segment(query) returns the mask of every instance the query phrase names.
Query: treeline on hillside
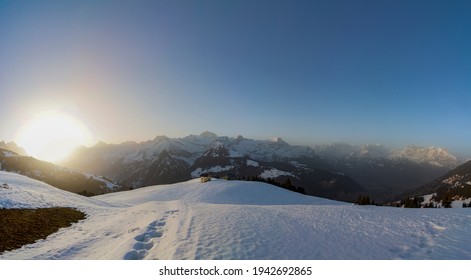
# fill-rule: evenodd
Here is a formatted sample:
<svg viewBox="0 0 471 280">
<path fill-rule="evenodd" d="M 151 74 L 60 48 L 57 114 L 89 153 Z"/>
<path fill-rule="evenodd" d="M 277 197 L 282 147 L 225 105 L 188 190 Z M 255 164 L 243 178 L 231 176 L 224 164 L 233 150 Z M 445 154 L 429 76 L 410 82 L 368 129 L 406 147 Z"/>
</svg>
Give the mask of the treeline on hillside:
<svg viewBox="0 0 471 280">
<path fill-rule="evenodd" d="M 246 177 L 244 176 L 239 178 L 238 179 L 238 180 L 247 181 L 254 181 L 267 183 L 272 185 L 292 191 L 297 192 L 302 194 L 306 194 L 304 188 L 300 187 L 298 187 L 292 184 L 290 178 L 288 177 L 282 182 L 278 181 L 273 178 L 268 178 L 266 179 L 259 176 L 250 176 Z"/>
<path fill-rule="evenodd" d="M 249 181 L 253 181 L 264 182 L 270 184 L 289 190 L 300 193 L 305 194 L 305 192 L 304 188 L 292 185 L 291 181 L 288 176 L 284 182 L 282 182 L 278 181 L 273 178 L 264 179 L 259 176 L 252 176 L 248 177 L 244 177 L 238 178 L 238 180 Z M 373 200 L 370 200 L 370 197 L 367 195 L 360 195 L 356 201 L 355 200 L 355 204 L 360 205 L 371 205 L 382 206 L 381 204 L 377 203 Z"/>
<path fill-rule="evenodd" d="M 288 177 L 283 181 L 278 181 L 274 178 L 270 178 L 266 179 L 259 176 L 243 176 L 235 179 L 245 181 L 254 181 L 267 183 L 272 185 L 303 194 L 306 194 L 304 188 L 296 186 L 292 184 L 290 178 Z M 370 197 L 367 195 L 360 195 L 354 203 L 358 205 L 371 205 L 382 206 L 382 204 L 377 203 L 373 200 L 370 200 Z M 224 179 L 230 180 L 230 176 L 225 176 Z"/>
<path fill-rule="evenodd" d="M 359 196 L 356 201 L 355 204 L 360 205 L 369 205 L 382 206 L 382 204 L 378 203 L 377 203 L 373 200 L 367 195 L 359 195 Z"/>
<path fill-rule="evenodd" d="M 392 202 L 385 205 L 388 206 L 394 207 L 411 208 L 437 208 L 438 206 L 438 202 L 434 202 L 432 197 L 429 203 L 424 203 L 424 199 L 423 196 L 408 196 L 397 202 Z M 441 207 L 446 208 L 451 208 L 452 199 L 448 200 L 446 200 L 442 201 Z"/>
<path fill-rule="evenodd" d="M 437 189 L 435 195 L 433 195 L 428 203 L 424 203 L 424 197 L 419 195 L 408 196 L 400 201 L 401 202 L 395 206 L 401 207 L 408 208 L 435 208 L 439 207 L 446 208 L 451 208 L 453 201 L 465 200 L 471 197 L 471 186 L 466 184 L 459 187 L 444 186 Z M 471 202 L 469 203 L 463 202 L 462 207 L 471 207 Z"/>
<path fill-rule="evenodd" d="M 407 197 L 403 199 L 397 204 L 395 206 L 399 207 L 408 208 L 436 208 L 438 207 L 438 203 L 441 202 L 441 207 L 444 208 L 451 208 L 452 201 L 451 197 L 448 197 L 443 200 L 438 200 L 434 202 L 435 198 L 435 196 L 431 199 L 429 203 L 424 203 L 424 198 L 421 196 L 416 196 L 412 197 L 408 196 Z"/>
<path fill-rule="evenodd" d="M 462 200 L 465 198 L 455 196 L 447 195 L 447 196 L 440 198 L 434 195 L 428 203 L 423 203 L 425 198 L 416 196 L 412 197 L 407 197 L 394 206 L 408 208 L 452 208 L 452 202 L 458 200 Z M 462 207 L 465 208 L 471 207 L 471 201 L 467 204 L 464 200 L 462 203 Z"/>
<path fill-rule="evenodd" d="M 440 201 L 450 201 L 455 200 L 466 199 L 471 197 L 471 186 L 467 184 L 463 184 L 459 187 L 445 187 L 439 188 L 436 192 L 436 194 L 432 199 L 437 202 Z"/>
</svg>

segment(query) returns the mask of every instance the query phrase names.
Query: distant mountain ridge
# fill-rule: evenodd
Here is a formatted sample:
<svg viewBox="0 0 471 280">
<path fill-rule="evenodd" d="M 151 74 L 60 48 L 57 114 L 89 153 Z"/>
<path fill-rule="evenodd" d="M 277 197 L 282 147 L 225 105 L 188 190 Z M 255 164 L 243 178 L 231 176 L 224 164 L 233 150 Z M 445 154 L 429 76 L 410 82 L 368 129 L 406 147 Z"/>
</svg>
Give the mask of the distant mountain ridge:
<svg viewBox="0 0 471 280">
<path fill-rule="evenodd" d="M 332 171 L 330 166 L 316 154 L 312 148 L 303 146 L 291 146 L 279 137 L 271 140 L 254 140 L 245 138 L 241 136 L 233 137 L 219 136 L 210 132 L 204 132 L 199 135 L 192 135 L 181 138 L 171 138 L 164 136 L 158 136 L 154 139 L 140 143 L 130 142 L 119 144 L 106 144 L 102 143 L 90 148 L 80 147 L 63 165 L 88 172 L 104 175 L 126 186 L 134 187 L 181 182 L 208 173 L 214 176 L 223 176 L 236 179 L 248 179 L 256 177 L 261 177 L 265 179 L 274 179 L 280 182 L 285 181 L 289 178 L 290 182 L 297 187 L 302 187 L 307 194 L 342 200 L 353 200 L 366 190 L 348 176 Z"/>
<path fill-rule="evenodd" d="M 374 197 L 378 201 L 390 201 L 395 199 L 403 193 L 413 189 L 430 181 L 442 175 L 461 164 L 459 160 L 445 149 L 436 147 L 422 147 L 410 145 L 401 150 L 395 150 L 389 149 L 382 145 L 353 145 L 341 143 L 327 145 L 317 146 L 313 149 L 335 169 L 350 176 L 367 189 L 369 194 Z"/>
<path fill-rule="evenodd" d="M 454 168 L 461 164 L 460 160 L 446 149 L 438 147 L 422 147 L 415 145 L 410 145 L 401 150 L 396 150 L 390 149 L 380 144 L 352 145 L 344 143 L 333 143 L 335 144 L 323 145 L 319 145 L 314 147 L 315 152 L 330 162 L 351 160 L 356 159 L 365 159 L 376 160 L 380 159 L 399 160 L 409 160 L 419 164 L 427 163 L 438 167 Z"/>
</svg>

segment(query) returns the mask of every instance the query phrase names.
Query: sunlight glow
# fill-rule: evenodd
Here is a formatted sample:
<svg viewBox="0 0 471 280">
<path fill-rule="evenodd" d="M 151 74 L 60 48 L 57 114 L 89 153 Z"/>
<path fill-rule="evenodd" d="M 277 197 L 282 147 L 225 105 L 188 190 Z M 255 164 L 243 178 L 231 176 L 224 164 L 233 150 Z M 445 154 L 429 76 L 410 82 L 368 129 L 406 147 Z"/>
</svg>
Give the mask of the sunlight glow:
<svg viewBox="0 0 471 280">
<path fill-rule="evenodd" d="M 81 145 L 88 145 L 92 140 L 92 135 L 89 129 L 79 121 L 71 116 L 58 111 L 51 111 L 41 113 L 35 116 L 21 128 L 16 138 L 19 145 L 23 147 L 28 154 L 39 159 L 54 162 L 58 162 L 66 157 L 77 147 Z"/>
</svg>

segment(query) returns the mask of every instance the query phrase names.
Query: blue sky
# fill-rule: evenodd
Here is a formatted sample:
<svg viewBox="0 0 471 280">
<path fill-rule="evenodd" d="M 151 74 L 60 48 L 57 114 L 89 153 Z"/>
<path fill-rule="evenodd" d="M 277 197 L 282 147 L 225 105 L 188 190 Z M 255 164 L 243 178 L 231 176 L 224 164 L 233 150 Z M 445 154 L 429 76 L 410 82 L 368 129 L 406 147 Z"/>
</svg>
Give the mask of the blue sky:
<svg viewBox="0 0 471 280">
<path fill-rule="evenodd" d="M 59 110 L 72 115 L 89 127 L 96 139 L 114 143 L 130 140 L 143 141 L 161 135 L 180 137 L 208 130 L 224 135 L 263 139 L 279 136 L 293 144 L 311 145 L 331 142 L 378 143 L 395 146 L 411 144 L 443 146 L 455 152 L 471 155 L 471 109 L 471 1 L 357 0 L 304 1 L 248 0 L 156 1 L 0 1 L 0 139 L 14 140 L 18 129 L 30 116 L 45 110 Z"/>
</svg>

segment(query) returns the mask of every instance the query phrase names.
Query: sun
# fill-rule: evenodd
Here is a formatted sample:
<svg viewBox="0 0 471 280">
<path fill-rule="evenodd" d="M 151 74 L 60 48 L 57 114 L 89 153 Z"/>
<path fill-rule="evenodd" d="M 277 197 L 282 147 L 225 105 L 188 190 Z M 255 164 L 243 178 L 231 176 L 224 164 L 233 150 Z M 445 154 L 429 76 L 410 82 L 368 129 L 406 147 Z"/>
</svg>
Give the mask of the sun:
<svg viewBox="0 0 471 280">
<path fill-rule="evenodd" d="M 64 159 L 78 146 L 90 144 L 93 138 L 91 132 L 86 126 L 75 118 L 62 112 L 51 111 L 41 113 L 35 116 L 24 125 L 20 130 L 17 137 L 17 143 L 26 150 L 29 155 L 42 160 L 53 162 L 58 162 Z"/>
</svg>

